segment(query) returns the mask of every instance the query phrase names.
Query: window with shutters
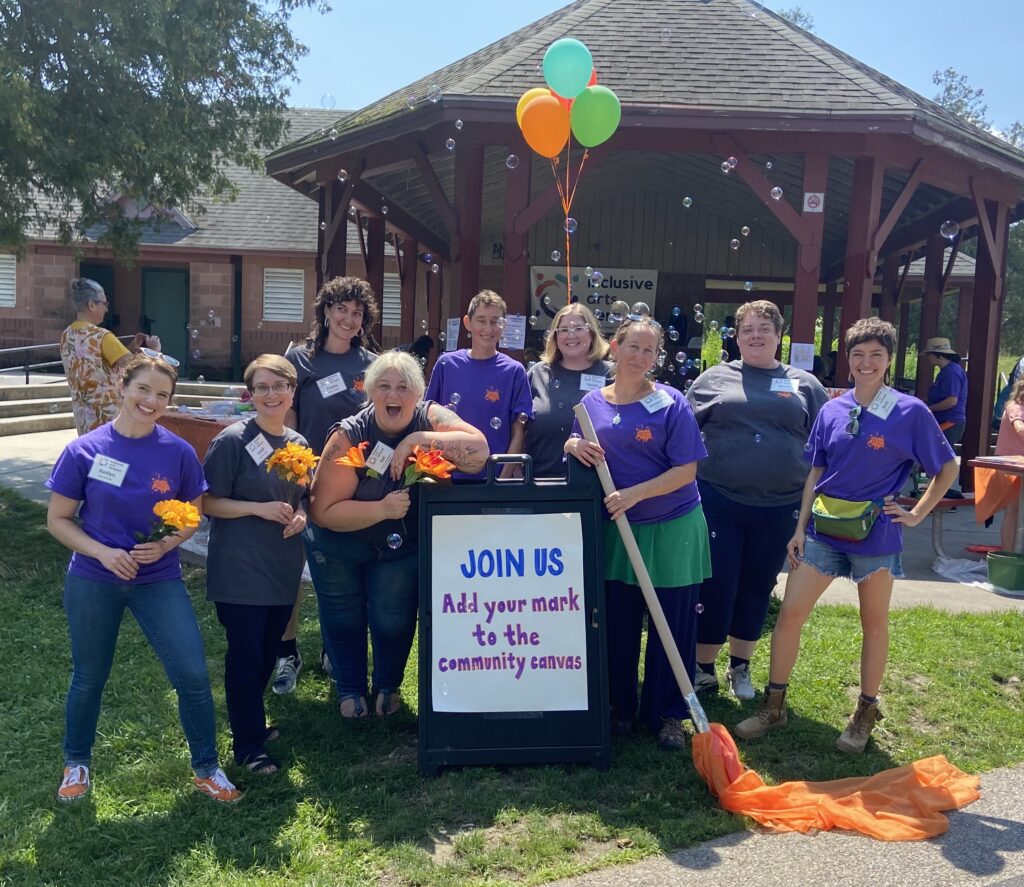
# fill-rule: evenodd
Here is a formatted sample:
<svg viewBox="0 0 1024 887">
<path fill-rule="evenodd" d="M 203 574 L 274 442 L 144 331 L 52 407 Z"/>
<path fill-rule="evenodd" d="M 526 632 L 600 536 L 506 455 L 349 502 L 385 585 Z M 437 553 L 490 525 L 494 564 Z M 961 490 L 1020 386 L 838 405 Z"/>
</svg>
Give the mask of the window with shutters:
<svg viewBox="0 0 1024 887">
<path fill-rule="evenodd" d="M 16 256 L 9 254 L 0 254 L 0 307 L 16 307 L 16 288 L 17 266 Z"/>
<path fill-rule="evenodd" d="M 381 301 L 382 307 L 382 325 L 386 327 L 401 327 L 401 285 L 399 276 L 395 273 L 384 273 L 383 293 Z"/>
<path fill-rule="evenodd" d="M 299 269 L 264 268 L 264 293 L 263 320 L 269 321 L 302 322 L 304 315 L 304 271 Z"/>
</svg>

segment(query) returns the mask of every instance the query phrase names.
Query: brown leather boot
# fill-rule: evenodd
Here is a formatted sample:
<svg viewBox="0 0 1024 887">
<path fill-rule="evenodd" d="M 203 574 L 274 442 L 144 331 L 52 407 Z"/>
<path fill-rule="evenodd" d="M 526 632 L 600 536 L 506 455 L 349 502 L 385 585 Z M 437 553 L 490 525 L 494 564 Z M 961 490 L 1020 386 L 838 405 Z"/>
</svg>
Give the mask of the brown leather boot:
<svg viewBox="0 0 1024 887">
<path fill-rule="evenodd" d="M 882 720 L 883 716 L 879 710 L 879 705 L 877 700 L 873 703 L 868 703 L 861 697 L 858 701 L 856 710 L 849 720 L 846 728 L 837 740 L 836 745 L 839 750 L 848 753 L 863 753 L 869 737 L 876 722 Z"/>
<path fill-rule="evenodd" d="M 786 689 L 776 690 L 766 687 L 763 698 L 756 713 L 751 717 L 742 721 L 735 726 L 734 731 L 737 736 L 744 739 L 753 739 L 760 738 L 771 730 L 784 726 L 787 722 L 788 716 L 785 704 Z"/>
</svg>

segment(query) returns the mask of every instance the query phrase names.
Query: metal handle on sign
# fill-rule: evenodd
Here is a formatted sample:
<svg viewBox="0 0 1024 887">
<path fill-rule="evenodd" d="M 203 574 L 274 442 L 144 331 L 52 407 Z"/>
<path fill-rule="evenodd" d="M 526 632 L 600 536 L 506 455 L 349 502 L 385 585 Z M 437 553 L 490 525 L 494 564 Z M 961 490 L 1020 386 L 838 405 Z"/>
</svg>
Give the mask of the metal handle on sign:
<svg viewBox="0 0 1024 887">
<path fill-rule="evenodd" d="M 527 454 L 494 454 L 489 457 L 487 464 L 487 483 L 496 482 L 496 474 L 497 466 L 507 464 L 517 464 L 523 467 L 523 478 L 516 478 L 502 479 L 500 483 L 517 483 L 530 484 L 533 480 L 533 458 Z"/>
</svg>

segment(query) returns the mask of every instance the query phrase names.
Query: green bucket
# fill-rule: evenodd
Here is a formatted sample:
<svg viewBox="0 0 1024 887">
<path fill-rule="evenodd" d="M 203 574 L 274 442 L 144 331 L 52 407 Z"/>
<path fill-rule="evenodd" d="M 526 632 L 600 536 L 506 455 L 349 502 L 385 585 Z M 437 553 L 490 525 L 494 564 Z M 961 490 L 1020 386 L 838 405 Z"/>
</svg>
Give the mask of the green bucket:
<svg viewBox="0 0 1024 887">
<path fill-rule="evenodd" d="M 1005 591 L 1024 593 L 1024 554 L 1007 551 L 994 551 L 987 555 L 988 575 L 989 583 Z"/>
</svg>

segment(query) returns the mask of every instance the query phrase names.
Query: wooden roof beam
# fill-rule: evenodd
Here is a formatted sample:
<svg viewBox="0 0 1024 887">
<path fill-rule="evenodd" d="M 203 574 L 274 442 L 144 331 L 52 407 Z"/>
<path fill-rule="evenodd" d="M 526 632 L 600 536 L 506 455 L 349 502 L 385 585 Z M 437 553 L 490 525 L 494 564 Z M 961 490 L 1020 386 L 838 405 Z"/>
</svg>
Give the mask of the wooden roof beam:
<svg viewBox="0 0 1024 887">
<path fill-rule="evenodd" d="M 455 211 L 448 199 L 432 165 L 429 160 L 427 152 L 422 143 L 417 142 L 412 147 L 412 155 L 420 174 L 450 237 L 454 237 L 459 230 L 459 220 Z"/>
<path fill-rule="evenodd" d="M 445 259 L 450 259 L 450 249 L 448 244 L 429 228 L 398 206 L 389 205 L 387 220 L 390 226 L 428 248 Z M 362 178 L 358 181 L 353 183 L 352 198 L 373 215 L 379 215 L 381 207 L 387 203 L 386 197 Z"/>
</svg>

